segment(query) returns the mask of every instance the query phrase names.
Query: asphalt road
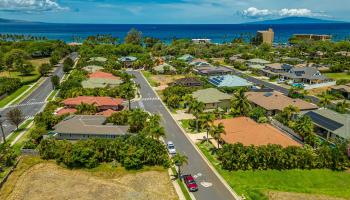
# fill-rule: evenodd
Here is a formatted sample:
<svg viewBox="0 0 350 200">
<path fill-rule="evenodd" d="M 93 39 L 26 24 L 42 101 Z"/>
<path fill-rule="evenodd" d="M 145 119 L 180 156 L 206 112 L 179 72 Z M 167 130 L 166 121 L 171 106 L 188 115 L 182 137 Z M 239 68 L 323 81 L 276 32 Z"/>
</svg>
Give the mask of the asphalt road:
<svg viewBox="0 0 350 200">
<path fill-rule="evenodd" d="M 175 145 L 178 152 L 184 154 L 188 157 L 189 163 L 183 167 L 183 174 L 191 174 L 197 177 L 196 180 L 199 186 L 199 190 L 193 194 L 197 200 L 229 200 L 234 198 L 230 192 L 213 172 L 193 146 L 178 126 L 170 114 L 163 105 L 147 82 L 143 77 L 139 71 L 133 71 L 132 74 L 136 77 L 134 81 L 141 86 L 140 92 L 142 96 L 141 101 L 133 102 L 132 107 L 137 107 L 142 108 L 149 112 L 154 113 L 161 115 L 162 120 L 162 124 L 166 130 L 166 141 L 173 141 Z M 203 187 L 208 185 L 210 187 Z"/>
<path fill-rule="evenodd" d="M 266 87 L 273 89 L 286 95 L 288 95 L 289 91 L 289 90 L 281 86 L 280 86 L 270 83 L 269 82 L 258 79 L 251 76 L 249 76 L 239 71 L 234 69 L 234 75 L 240 76 L 248 81 L 257 85 L 263 85 Z M 319 101 L 320 100 L 316 97 L 312 96 L 306 96 L 306 98 L 310 99 L 312 103 L 317 104 Z"/>
<path fill-rule="evenodd" d="M 52 82 L 51 84 L 51 80 L 48 76 L 42 84 L 23 100 L 20 104 L 8 107 L 6 109 L 0 110 L 0 115 L 2 116 L 2 120 L 6 119 L 5 117 L 7 113 L 11 110 L 15 108 L 17 108 L 21 110 L 23 115 L 26 119 L 33 117 L 42 110 L 44 105 L 47 98 L 50 94 L 53 89 Z M 4 131 L 6 136 L 7 136 L 13 131 L 17 128 L 16 127 L 12 125 L 6 120 L 5 120 L 3 124 Z M 52 75 L 56 75 L 62 78 L 64 74 L 63 70 L 63 66 L 64 65 L 60 64 L 56 68 Z M 77 59 L 78 55 L 77 53 L 73 53 L 69 56 L 74 60 Z"/>
</svg>

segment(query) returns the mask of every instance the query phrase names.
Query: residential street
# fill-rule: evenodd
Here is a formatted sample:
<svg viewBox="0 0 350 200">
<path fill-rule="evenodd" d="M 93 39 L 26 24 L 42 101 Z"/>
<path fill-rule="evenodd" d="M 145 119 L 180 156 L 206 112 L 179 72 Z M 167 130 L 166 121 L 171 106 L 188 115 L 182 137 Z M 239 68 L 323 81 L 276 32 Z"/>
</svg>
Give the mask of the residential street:
<svg viewBox="0 0 350 200">
<path fill-rule="evenodd" d="M 186 174 L 191 174 L 197 178 L 196 180 L 199 186 L 199 191 L 194 193 L 195 198 L 198 200 L 224 200 L 235 199 L 230 192 L 219 179 L 211 169 L 192 145 L 188 138 L 185 135 L 178 126 L 170 114 L 163 105 L 147 82 L 139 71 L 134 71 L 129 72 L 136 76 L 135 82 L 141 86 L 140 92 L 141 92 L 142 97 L 141 101 L 133 102 L 132 106 L 142 108 L 152 113 L 156 113 L 162 116 L 162 123 L 166 130 L 166 141 L 173 141 L 176 147 L 177 151 L 187 156 L 189 161 L 188 165 L 184 166 L 182 171 Z"/>
<path fill-rule="evenodd" d="M 16 107 L 20 109 L 25 117 L 27 119 L 31 117 L 34 117 L 37 113 L 41 111 L 41 110 L 45 104 L 46 99 L 50 94 L 53 89 L 52 85 L 51 80 L 50 78 L 46 78 L 44 82 L 36 89 L 22 101 L 19 105 L 11 106 L 3 110 L 0 110 L 0 115 L 2 115 L 4 119 L 4 116 L 5 118 L 7 112 Z M 15 130 L 16 127 L 12 125 L 7 121 L 6 120 L 3 124 L 4 130 L 6 136 L 10 134 L 11 132 Z M 64 74 L 63 69 L 63 64 L 60 64 L 60 66 L 56 68 L 52 75 L 58 75 L 61 79 L 62 78 Z M 71 59 L 74 60 L 78 57 L 78 53 L 72 53 L 70 56 Z"/>
</svg>

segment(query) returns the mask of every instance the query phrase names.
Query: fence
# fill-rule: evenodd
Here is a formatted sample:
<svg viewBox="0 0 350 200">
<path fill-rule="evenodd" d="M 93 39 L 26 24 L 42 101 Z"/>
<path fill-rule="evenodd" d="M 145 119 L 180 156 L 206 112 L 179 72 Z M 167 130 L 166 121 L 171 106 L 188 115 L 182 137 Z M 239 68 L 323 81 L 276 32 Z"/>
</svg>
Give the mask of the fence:
<svg viewBox="0 0 350 200">
<path fill-rule="evenodd" d="M 38 150 L 34 149 L 21 149 L 21 154 L 23 155 L 38 156 L 39 154 Z"/>
<path fill-rule="evenodd" d="M 313 89 L 321 87 L 333 86 L 336 85 L 336 81 L 329 81 L 331 82 L 319 83 L 320 84 L 305 85 L 304 89 L 309 90 L 309 89 Z"/>
<path fill-rule="evenodd" d="M 3 178 L 0 182 L 0 190 L 4 184 L 7 180 L 8 178 L 12 173 L 15 169 L 21 159 L 21 157 L 17 159 L 16 163 L 12 166 L 10 170 Z"/>
<path fill-rule="evenodd" d="M 271 119 L 271 124 L 281 130 L 285 133 L 287 134 L 295 140 L 300 143 L 303 143 L 303 138 L 292 130 L 292 129 L 284 125 L 278 121 L 274 119 Z"/>
</svg>

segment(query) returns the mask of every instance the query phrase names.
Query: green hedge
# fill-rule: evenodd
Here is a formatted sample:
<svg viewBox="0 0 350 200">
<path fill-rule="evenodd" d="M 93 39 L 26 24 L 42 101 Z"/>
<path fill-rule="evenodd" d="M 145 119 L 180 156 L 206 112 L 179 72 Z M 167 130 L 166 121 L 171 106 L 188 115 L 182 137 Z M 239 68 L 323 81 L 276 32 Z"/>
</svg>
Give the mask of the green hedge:
<svg viewBox="0 0 350 200">
<path fill-rule="evenodd" d="M 302 147 L 292 146 L 285 148 L 279 145 L 253 146 L 244 146 L 240 143 L 234 144 L 225 144 L 218 152 L 218 160 L 221 161 L 222 168 L 228 170 L 250 170 L 255 169 L 259 170 L 274 169 L 280 170 L 287 169 L 317 169 L 326 168 L 334 170 L 343 170 L 350 166 L 349 160 L 347 156 L 347 150 L 346 145 L 340 144 L 334 147 L 330 147 L 329 145 L 323 145 L 315 149 L 314 149 L 309 146 Z"/>
<path fill-rule="evenodd" d="M 109 162 L 116 161 L 127 169 L 139 169 L 146 165 L 149 166 L 156 166 L 154 165 L 169 167 L 170 163 L 166 148 L 160 141 L 139 135 L 134 135 L 132 136 L 128 136 L 116 138 L 115 140 L 99 139 L 79 141 L 74 143 L 52 139 L 48 139 L 42 140 L 38 148 L 41 156 L 44 159 L 55 159 L 58 163 L 62 163 L 71 168 L 92 168 L 97 166 L 102 162 Z"/>
</svg>

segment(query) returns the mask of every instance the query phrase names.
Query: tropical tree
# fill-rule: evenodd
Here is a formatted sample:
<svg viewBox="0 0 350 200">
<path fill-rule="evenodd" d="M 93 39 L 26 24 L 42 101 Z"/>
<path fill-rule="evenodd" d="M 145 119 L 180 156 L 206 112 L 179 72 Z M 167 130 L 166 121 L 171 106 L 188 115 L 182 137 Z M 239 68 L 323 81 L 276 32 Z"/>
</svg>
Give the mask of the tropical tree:
<svg viewBox="0 0 350 200">
<path fill-rule="evenodd" d="M 213 125 L 210 131 L 211 136 L 216 140 L 217 140 L 218 146 L 217 148 L 219 149 L 221 140 L 222 140 L 222 134 L 226 134 L 224 125 L 221 123 L 220 123 L 216 126 L 217 125 Z"/>
<path fill-rule="evenodd" d="M 26 62 L 24 62 L 20 60 L 16 60 L 18 61 L 15 61 L 14 65 L 16 70 L 21 73 L 21 74 L 27 76 L 25 75 L 30 75 L 35 69 L 35 67 L 29 62 L 24 61 Z"/>
<path fill-rule="evenodd" d="M 345 100 L 344 101 L 338 102 L 336 105 L 335 110 L 338 112 L 343 114 L 347 112 L 347 108 L 348 109 L 350 108 L 350 104 Z"/>
<path fill-rule="evenodd" d="M 184 164 L 188 164 L 188 157 L 185 155 L 179 154 L 181 153 L 176 153 L 176 155 L 171 159 L 173 159 L 173 163 L 178 167 L 178 178 L 182 177 L 181 176 L 181 168 Z"/>
<path fill-rule="evenodd" d="M 200 115 L 201 128 L 206 130 L 206 139 L 208 143 L 209 140 L 209 134 L 210 130 L 212 127 L 212 125 L 215 119 L 215 115 L 211 113 L 207 113 L 209 114 L 204 114 Z"/>
<path fill-rule="evenodd" d="M 141 45 L 142 41 L 142 32 L 141 32 L 134 28 L 132 28 L 128 33 L 124 40 L 126 41 L 124 42 L 128 44 Z"/>
<path fill-rule="evenodd" d="M 45 63 L 41 65 L 40 65 L 38 69 L 39 73 L 43 76 L 45 76 L 49 73 L 51 69 L 51 65 L 49 63 Z"/>
<path fill-rule="evenodd" d="M 129 128 L 129 132 L 133 133 L 137 133 L 143 130 L 146 124 L 147 120 L 149 116 L 150 115 L 146 112 L 138 108 L 134 110 L 132 110 L 132 111 L 129 115 L 128 119 L 128 123 L 130 127 Z"/>
<path fill-rule="evenodd" d="M 292 105 L 288 105 L 290 106 L 285 107 L 281 112 L 276 115 L 276 119 L 282 123 L 286 125 L 290 125 L 290 122 L 291 124 L 293 118 L 296 114 L 300 112 L 299 108 Z"/>
<path fill-rule="evenodd" d="M 192 113 L 196 118 L 196 130 L 198 133 L 199 129 L 199 119 L 201 113 L 202 115 L 202 111 L 203 112 L 205 108 L 205 104 L 202 102 L 200 102 L 196 100 L 195 100 L 191 102 L 189 106 L 188 112 Z"/>
<path fill-rule="evenodd" d="M 189 94 L 187 94 L 183 96 L 182 99 L 184 102 L 184 108 L 187 108 L 190 103 L 194 100 L 193 96 Z"/>
<path fill-rule="evenodd" d="M 17 67 L 15 66 L 23 65 L 24 63 L 29 57 L 28 53 L 20 49 L 12 49 L 11 51 L 7 52 L 4 56 L 4 61 L 6 69 L 9 73 Z"/>
<path fill-rule="evenodd" d="M 121 96 L 126 99 L 128 100 L 129 110 L 131 110 L 131 101 L 134 97 L 135 99 L 136 88 L 137 90 L 137 86 L 133 81 L 129 81 L 127 82 L 126 82 L 120 86 Z"/>
<path fill-rule="evenodd" d="M 245 90 L 244 89 L 240 89 L 235 92 L 232 100 L 231 101 L 231 107 L 234 113 L 238 115 L 246 115 L 251 109 L 251 105 L 248 100 L 245 94 Z"/>
<path fill-rule="evenodd" d="M 319 105 L 324 108 L 325 108 L 329 105 L 331 104 L 331 96 L 325 92 L 323 92 L 320 96 L 320 98 Z"/>
<path fill-rule="evenodd" d="M 60 78 L 56 75 L 55 75 L 51 77 L 51 81 L 53 88 L 54 89 L 58 88 L 60 85 Z"/>
<path fill-rule="evenodd" d="M 74 61 L 70 58 L 69 57 L 65 59 L 63 63 L 63 71 L 67 73 L 72 69 L 74 65 Z"/>
<path fill-rule="evenodd" d="M 304 138 L 313 133 L 314 129 L 313 121 L 312 120 L 309 116 L 305 115 L 304 115 L 300 117 L 296 120 L 294 127 L 294 130 L 298 133 Z"/>
<path fill-rule="evenodd" d="M 160 124 L 160 119 L 161 121 L 160 115 L 156 115 L 158 114 L 150 116 L 148 121 L 147 121 L 145 126 L 143 130 L 142 129 L 142 133 L 146 135 L 147 136 L 149 136 L 154 139 L 158 139 L 161 137 L 165 136 L 165 129 Z"/>
<path fill-rule="evenodd" d="M 94 105 L 96 104 L 90 104 L 82 103 L 76 107 L 77 111 L 76 113 L 78 114 L 89 115 L 95 114 L 98 110 L 96 106 Z"/>
<path fill-rule="evenodd" d="M 23 120 L 24 122 L 24 117 L 22 113 L 22 111 L 17 108 L 15 108 L 11 110 L 6 114 L 7 119 L 9 120 L 11 124 L 16 126 L 16 128 L 17 130 L 19 125 Z"/>
</svg>

